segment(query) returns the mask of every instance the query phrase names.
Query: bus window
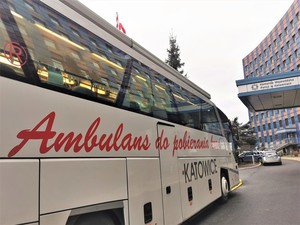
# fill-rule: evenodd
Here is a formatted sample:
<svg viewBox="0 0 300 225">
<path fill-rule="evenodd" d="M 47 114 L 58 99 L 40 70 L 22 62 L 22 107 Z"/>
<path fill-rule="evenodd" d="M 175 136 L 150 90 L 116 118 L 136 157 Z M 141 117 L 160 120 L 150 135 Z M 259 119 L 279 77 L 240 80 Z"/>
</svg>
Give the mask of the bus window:
<svg viewBox="0 0 300 225">
<path fill-rule="evenodd" d="M 165 80 L 167 79 L 155 71 L 151 71 L 153 75 L 152 80 L 151 78 L 152 86 L 154 103 L 152 111 L 154 116 L 159 118 L 166 119 L 167 119 L 173 122 L 177 121 L 177 111 L 174 102 L 172 95 L 171 97 L 170 89 L 168 84 Z"/>
<path fill-rule="evenodd" d="M 149 71 L 148 67 L 145 66 L 133 59 L 132 64 L 130 76 L 127 89 L 125 93 L 124 100 L 122 104 L 125 108 L 129 108 L 137 112 L 147 113 L 147 114 L 151 112 L 151 108 L 153 104 L 152 97 L 151 99 L 152 94 L 152 91 L 149 84 L 150 84 L 150 80 Z"/>
<path fill-rule="evenodd" d="M 200 103 L 203 101 L 198 97 L 197 97 L 191 93 L 175 84 L 173 84 L 171 90 L 172 88 L 172 93 L 174 97 L 178 111 L 179 116 L 180 120 L 179 122 L 183 125 L 194 128 L 199 129 L 201 129 L 200 122 L 200 112 L 201 114 L 200 107 Z"/>
<path fill-rule="evenodd" d="M 205 131 L 219 135 L 223 135 L 222 132 L 221 126 L 216 113 L 215 108 L 214 106 L 206 102 L 201 105 L 201 120 L 203 128 L 204 132 Z"/>
<path fill-rule="evenodd" d="M 30 49 L 30 53 L 39 79 L 41 83 L 64 88 L 75 91 L 85 88 L 90 92 L 94 92 L 94 96 L 106 101 L 115 103 L 116 99 L 123 77 L 127 60 L 124 53 L 118 49 L 112 46 L 102 39 L 63 16 L 58 14 L 50 20 L 34 17 L 28 8 L 21 9 L 17 7 L 13 12 L 14 20 L 20 31 L 21 39 L 24 43 L 27 49 Z M 11 26 L 1 20 L 0 29 L 3 34 L 0 42 L 1 46 L 10 41 L 9 37 L 15 35 L 10 35 L 6 32 L 13 29 L 6 29 Z M 19 73 L 23 70 L 20 65 L 7 65 L 13 69 L 6 73 Z M 5 58 L 5 50 L 1 48 L 0 55 L 0 59 Z M 60 21 L 53 26 L 53 20 Z M 87 93 L 86 91 L 80 91 L 80 93 Z M 87 79 L 91 84 L 86 83 Z M 73 80 L 71 77 L 77 77 Z M 0 60 L 1 65 L 3 60 Z"/>
<path fill-rule="evenodd" d="M 14 31 L 15 30 L 10 28 L 13 27 L 10 25 L 9 20 L 0 19 L 0 31 L 1 35 L 0 42 L 0 75 L 3 76 L 11 77 L 15 78 L 20 77 L 25 77 L 21 66 L 26 63 L 26 59 L 28 58 L 29 54 L 24 47 L 24 46 L 14 40 L 11 40 L 10 36 L 11 37 L 15 36 Z M 7 19 L 9 19 L 8 15 L 7 14 Z M 17 16 L 15 19 L 18 20 Z"/>
</svg>

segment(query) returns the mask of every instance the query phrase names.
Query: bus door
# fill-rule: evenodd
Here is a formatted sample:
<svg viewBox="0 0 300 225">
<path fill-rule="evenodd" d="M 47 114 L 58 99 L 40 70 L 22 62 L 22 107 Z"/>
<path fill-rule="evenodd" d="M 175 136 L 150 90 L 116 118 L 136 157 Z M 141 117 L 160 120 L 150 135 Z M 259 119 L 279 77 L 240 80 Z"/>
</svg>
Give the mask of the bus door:
<svg viewBox="0 0 300 225">
<path fill-rule="evenodd" d="M 164 225 L 171 225 L 180 224 L 182 221 L 181 198 L 180 193 L 180 189 L 178 169 L 178 160 L 176 152 L 177 151 L 173 152 L 173 141 L 176 134 L 175 126 L 168 124 L 159 122 L 157 125 L 157 137 L 156 146 L 159 152 L 160 158 L 160 167 L 162 183 L 162 195 L 164 215 Z"/>
</svg>

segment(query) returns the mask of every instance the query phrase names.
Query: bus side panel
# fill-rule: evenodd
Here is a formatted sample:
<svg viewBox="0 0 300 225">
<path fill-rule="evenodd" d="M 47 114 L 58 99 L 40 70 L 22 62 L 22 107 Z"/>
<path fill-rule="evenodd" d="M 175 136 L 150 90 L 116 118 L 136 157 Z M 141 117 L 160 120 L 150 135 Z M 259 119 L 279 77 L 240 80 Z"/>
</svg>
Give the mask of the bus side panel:
<svg viewBox="0 0 300 225">
<path fill-rule="evenodd" d="M 163 215 L 161 186 L 160 175 L 159 159 L 154 158 L 150 159 L 133 158 L 128 160 L 128 175 L 129 207 L 129 216 L 131 225 L 140 224 L 163 224 Z"/>
<path fill-rule="evenodd" d="M 71 210 L 66 210 L 68 211 L 59 212 L 57 213 L 44 215 L 40 217 L 40 225 L 62 225 L 66 224 L 69 216 L 70 216 Z"/>
<path fill-rule="evenodd" d="M 154 143 L 153 137 L 157 135 L 150 128 L 154 121 L 148 117 L 124 110 L 53 91 L 30 85 L 6 78 L 0 77 L 0 97 L 1 115 L 0 119 L 1 123 L 0 132 L 1 144 L 0 157 L 101 157 L 158 156 L 158 151 L 154 148 L 148 147 Z M 99 143 L 102 138 L 103 150 L 95 143 Z M 36 131 L 42 132 L 35 139 Z M 74 139 L 78 137 L 78 142 Z M 140 142 L 134 140 L 138 140 L 141 138 Z M 54 132 L 49 135 L 50 131 Z"/>
<path fill-rule="evenodd" d="M 126 170 L 126 164 L 125 159 L 109 159 L 45 159 L 41 160 L 41 214 L 62 210 L 102 203 L 112 201 L 127 199 Z"/>
<path fill-rule="evenodd" d="M 158 147 L 157 145 L 160 155 L 161 171 L 162 189 L 163 206 L 164 214 L 164 221 L 166 225 L 168 224 L 173 225 L 182 223 L 182 216 L 181 203 L 180 188 L 178 168 L 178 160 L 176 151 L 172 155 L 172 145 L 167 143 L 166 141 L 171 142 L 176 135 L 178 130 L 177 127 L 167 126 L 162 124 L 158 124 L 157 127 L 158 133 L 158 137 L 160 141 L 160 145 Z"/>
<path fill-rule="evenodd" d="M 13 224 L 17 224 L 29 222 L 38 221 L 38 196 L 39 160 L 24 160 L 26 159 L 19 160 L 10 159 L 8 160 L 0 160 L 0 225 Z"/>
<path fill-rule="evenodd" d="M 212 202 L 221 196 L 220 185 L 220 171 L 219 164 L 220 162 L 218 158 L 210 157 L 202 157 L 200 158 L 179 158 L 179 171 L 182 175 L 180 178 L 181 189 L 182 205 L 183 218 L 186 220 Z"/>
<path fill-rule="evenodd" d="M 233 170 L 229 169 L 228 172 L 229 170 L 229 176 L 230 188 L 232 188 L 236 186 L 240 183 L 239 174 L 238 170 Z"/>
</svg>

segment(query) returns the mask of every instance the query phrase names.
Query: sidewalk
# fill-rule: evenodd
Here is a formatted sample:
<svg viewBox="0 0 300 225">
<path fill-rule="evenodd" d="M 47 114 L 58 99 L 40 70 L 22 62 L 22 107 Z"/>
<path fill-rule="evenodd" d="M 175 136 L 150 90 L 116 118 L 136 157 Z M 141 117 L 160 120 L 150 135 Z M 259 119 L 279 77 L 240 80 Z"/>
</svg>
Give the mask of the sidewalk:
<svg viewBox="0 0 300 225">
<path fill-rule="evenodd" d="M 300 156 L 296 157 L 297 156 L 282 156 L 282 159 L 292 160 L 299 161 L 300 163 Z"/>
</svg>

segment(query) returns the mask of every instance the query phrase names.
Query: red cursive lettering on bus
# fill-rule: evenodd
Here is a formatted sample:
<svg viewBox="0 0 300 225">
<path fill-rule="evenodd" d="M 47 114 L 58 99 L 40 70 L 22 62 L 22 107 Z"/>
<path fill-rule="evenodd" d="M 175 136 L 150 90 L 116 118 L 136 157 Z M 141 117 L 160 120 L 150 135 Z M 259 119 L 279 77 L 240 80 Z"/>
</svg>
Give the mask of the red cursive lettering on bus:
<svg viewBox="0 0 300 225">
<path fill-rule="evenodd" d="M 206 138 L 202 139 L 194 139 L 189 136 L 187 131 L 186 130 L 182 138 L 178 137 L 175 135 L 173 143 L 173 151 L 172 155 L 174 156 L 175 155 L 175 151 L 180 150 L 184 150 L 199 149 L 208 149 L 209 147 L 209 142 Z"/>
<path fill-rule="evenodd" d="M 135 137 L 130 133 L 124 134 L 124 127 L 123 122 L 119 125 L 115 133 L 105 134 L 100 135 L 96 133 L 99 129 L 102 120 L 99 117 L 90 125 L 85 134 L 76 134 L 73 132 L 67 133 L 69 134 L 61 133 L 57 134 L 57 132 L 52 130 L 55 118 L 55 112 L 51 112 L 35 126 L 32 130 L 27 129 L 18 133 L 17 138 L 22 139 L 21 143 L 16 146 L 8 153 L 8 157 L 13 157 L 23 148 L 28 141 L 35 140 L 40 140 L 41 142 L 39 151 L 42 154 L 48 153 L 52 149 L 57 152 L 62 151 L 62 147 L 65 153 L 73 149 L 74 154 L 81 151 L 90 152 L 95 149 L 102 151 L 110 152 L 112 150 L 116 151 L 120 150 L 148 150 L 150 147 L 150 143 L 148 135 Z M 45 126 L 44 130 L 40 129 Z M 49 144 L 50 140 L 53 144 Z"/>
</svg>

